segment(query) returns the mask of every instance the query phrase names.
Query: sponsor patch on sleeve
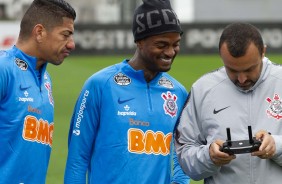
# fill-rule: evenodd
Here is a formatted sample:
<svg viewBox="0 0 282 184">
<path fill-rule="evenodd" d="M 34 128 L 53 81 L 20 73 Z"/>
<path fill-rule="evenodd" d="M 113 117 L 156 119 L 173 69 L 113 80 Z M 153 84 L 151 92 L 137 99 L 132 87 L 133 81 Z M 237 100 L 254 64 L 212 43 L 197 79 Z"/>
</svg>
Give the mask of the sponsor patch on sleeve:
<svg viewBox="0 0 282 184">
<path fill-rule="evenodd" d="M 131 83 L 131 79 L 129 77 L 122 73 L 119 73 L 114 76 L 114 80 L 118 85 L 125 86 L 130 84 Z"/>
<path fill-rule="evenodd" d="M 28 67 L 27 63 L 24 61 L 18 58 L 16 58 L 15 61 L 16 64 L 21 70 L 26 71 Z"/>
<path fill-rule="evenodd" d="M 174 86 L 172 82 L 168 79 L 165 77 L 163 77 L 159 79 L 158 84 L 161 86 L 163 86 L 167 88 L 172 89 Z"/>
</svg>

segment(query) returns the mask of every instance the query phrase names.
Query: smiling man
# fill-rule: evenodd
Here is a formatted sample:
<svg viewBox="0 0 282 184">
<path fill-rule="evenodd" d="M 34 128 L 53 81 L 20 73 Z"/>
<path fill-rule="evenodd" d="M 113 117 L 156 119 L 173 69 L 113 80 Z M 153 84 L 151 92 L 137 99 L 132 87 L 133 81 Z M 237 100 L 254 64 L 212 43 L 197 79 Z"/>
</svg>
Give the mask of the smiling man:
<svg viewBox="0 0 282 184">
<path fill-rule="evenodd" d="M 168 184 L 172 183 L 187 184 L 190 180 L 182 171 L 177 161 L 177 157 L 171 144 L 174 126 L 187 97 L 187 92 L 184 87 L 166 72 L 170 70 L 172 64 L 179 51 L 179 47 L 182 31 L 177 17 L 172 9 L 168 0 L 144 0 L 142 5 L 137 8 L 134 15 L 132 30 L 137 47 L 134 56 L 119 63 L 104 69 L 91 76 L 86 82 L 77 101 L 71 122 L 69 134 L 69 148 L 65 174 L 65 184 L 85 184 L 88 173 L 88 184 L 110 184 L 120 183 L 129 184 L 133 183 L 142 184 L 152 183 L 157 184 Z"/>
</svg>

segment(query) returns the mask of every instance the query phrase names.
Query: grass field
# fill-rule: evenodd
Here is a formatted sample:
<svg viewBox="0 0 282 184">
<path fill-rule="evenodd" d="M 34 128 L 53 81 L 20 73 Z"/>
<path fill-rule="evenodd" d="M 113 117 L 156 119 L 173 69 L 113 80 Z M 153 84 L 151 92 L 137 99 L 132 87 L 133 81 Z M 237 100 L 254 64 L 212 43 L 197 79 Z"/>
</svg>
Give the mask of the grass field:
<svg viewBox="0 0 282 184">
<path fill-rule="evenodd" d="M 112 64 L 120 62 L 126 57 L 124 56 L 87 56 L 81 57 L 75 56 L 71 56 L 60 66 L 49 65 L 48 70 L 52 77 L 53 85 L 53 94 L 55 102 L 55 116 L 54 120 L 55 126 L 55 131 L 53 137 L 53 147 L 46 183 L 49 184 L 62 184 L 64 175 L 65 163 L 67 155 L 67 141 L 68 137 L 69 123 L 75 103 L 84 82 L 90 75 L 103 68 Z M 189 56 L 179 55 L 176 59 L 170 72 L 168 72 L 177 79 L 189 90 L 193 82 L 202 75 L 207 72 L 215 69 L 223 65 L 218 55 L 200 55 L 202 56 L 195 55 Z M 269 58 L 278 63 L 282 63 L 282 55 L 270 55 Z M 192 181 L 191 184 L 202 184 L 204 181 Z"/>
</svg>

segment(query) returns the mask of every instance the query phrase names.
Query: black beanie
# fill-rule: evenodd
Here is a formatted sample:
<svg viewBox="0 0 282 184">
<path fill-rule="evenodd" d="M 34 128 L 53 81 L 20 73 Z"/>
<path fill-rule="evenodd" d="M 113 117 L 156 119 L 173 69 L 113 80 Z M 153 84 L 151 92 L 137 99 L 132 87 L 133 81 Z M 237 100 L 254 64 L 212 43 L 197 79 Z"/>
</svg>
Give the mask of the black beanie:
<svg viewBox="0 0 282 184">
<path fill-rule="evenodd" d="M 176 32 L 182 34 L 182 31 L 179 20 L 176 14 L 171 7 L 170 1 L 168 0 L 142 0 L 143 4 L 138 7 L 134 12 L 132 28 L 134 39 L 135 42 L 139 40 L 143 39 L 147 37 L 165 33 L 172 32 Z"/>
</svg>

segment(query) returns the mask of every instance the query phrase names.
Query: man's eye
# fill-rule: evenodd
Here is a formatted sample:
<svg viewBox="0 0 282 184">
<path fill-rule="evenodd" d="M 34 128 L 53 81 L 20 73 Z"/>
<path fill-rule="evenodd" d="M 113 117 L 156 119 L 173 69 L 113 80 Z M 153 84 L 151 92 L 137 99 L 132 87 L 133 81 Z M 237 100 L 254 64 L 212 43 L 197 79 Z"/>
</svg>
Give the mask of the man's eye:
<svg viewBox="0 0 282 184">
<path fill-rule="evenodd" d="M 180 45 L 180 43 L 178 43 L 173 46 L 175 47 L 179 47 Z"/>
<path fill-rule="evenodd" d="M 163 48 L 167 45 L 163 44 L 157 44 L 156 47 L 161 48 Z"/>
</svg>

